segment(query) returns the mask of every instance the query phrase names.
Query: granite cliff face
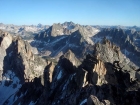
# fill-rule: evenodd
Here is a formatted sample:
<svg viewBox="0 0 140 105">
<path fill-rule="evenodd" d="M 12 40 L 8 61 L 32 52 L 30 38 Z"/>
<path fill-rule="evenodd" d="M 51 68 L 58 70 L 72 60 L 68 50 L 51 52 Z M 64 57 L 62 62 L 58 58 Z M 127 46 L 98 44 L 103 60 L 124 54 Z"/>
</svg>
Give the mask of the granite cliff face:
<svg viewBox="0 0 140 105">
<path fill-rule="evenodd" d="M 8 33 L 4 33 L 4 32 L 0 30 L 0 53 L 1 51 L 0 60 L 0 80 L 2 80 L 3 66 L 5 65 L 3 64 L 4 58 L 6 55 L 6 50 L 10 45 L 12 42 L 12 38 Z"/>
<path fill-rule="evenodd" d="M 95 43 L 97 42 L 101 42 L 103 38 L 104 39 L 105 38 L 111 41 L 111 43 L 115 43 L 118 47 L 120 47 L 121 52 L 123 52 L 123 54 L 138 66 L 140 65 L 139 63 L 139 59 L 140 60 L 138 56 L 140 55 L 140 50 L 139 43 L 140 35 L 139 31 L 136 31 L 132 32 L 132 30 L 125 30 L 118 28 L 120 29 L 112 28 L 114 29 L 107 28 L 105 29 L 104 29 L 98 33 L 94 36 L 92 38 Z"/>
<path fill-rule="evenodd" d="M 20 72 L 18 73 L 18 77 L 21 72 L 23 76 L 22 78 L 27 79 L 29 79 L 30 82 L 34 77 L 34 76 L 37 77 L 41 75 L 42 73 L 43 75 L 43 70 L 41 69 L 44 69 L 46 65 L 45 61 L 37 56 L 34 55 L 31 50 L 31 47 L 28 42 L 22 40 L 21 37 L 14 37 L 12 38 L 8 33 L 4 33 L 3 36 L 1 46 L 6 49 L 3 49 L 7 52 L 6 53 L 4 57 L 3 55 L 4 59 L 2 62 L 4 61 L 3 70 L 5 71 L 9 69 L 9 70 L 12 69 L 16 72 Z M 25 82 L 25 81 L 26 80 L 22 81 Z M 37 74 L 36 72 L 37 70 Z M 4 45 L 6 46 L 3 46 Z"/>
<path fill-rule="evenodd" d="M 44 71 L 43 71 L 46 66 L 46 61 L 39 57 L 34 55 L 31 51 L 31 47 L 28 42 L 22 40 L 21 37 L 13 37 L 8 33 L 4 32 L 0 30 L 0 53 L 1 51 L 0 60 L 0 78 L 1 86 L 0 84 L 1 99 L 3 99 L 4 100 L 0 100 L 1 104 L 5 101 L 4 97 L 8 97 L 14 93 L 20 86 L 26 82 L 30 82 L 34 80 L 35 77 L 38 77 L 43 74 Z M 9 89 L 7 88 L 10 87 Z M 5 89 L 5 93 L 4 91 Z"/>
</svg>

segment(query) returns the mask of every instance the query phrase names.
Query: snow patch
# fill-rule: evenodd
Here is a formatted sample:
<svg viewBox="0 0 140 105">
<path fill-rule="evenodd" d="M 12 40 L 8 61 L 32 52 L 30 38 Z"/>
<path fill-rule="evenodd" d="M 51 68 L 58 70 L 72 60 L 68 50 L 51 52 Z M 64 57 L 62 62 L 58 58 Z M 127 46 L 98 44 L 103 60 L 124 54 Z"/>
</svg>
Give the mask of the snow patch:
<svg viewBox="0 0 140 105">
<path fill-rule="evenodd" d="M 94 38 L 93 39 L 93 40 L 95 43 L 103 41 L 102 40 L 102 38 L 96 38 L 98 37 Z"/>
<path fill-rule="evenodd" d="M 110 40 L 111 39 L 113 38 L 109 36 L 106 36 L 106 38 Z"/>
<path fill-rule="evenodd" d="M 51 44 L 53 44 L 65 38 L 66 37 L 68 36 L 64 36 L 62 37 L 61 37 L 52 42 Z"/>
<path fill-rule="evenodd" d="M 8 104 L 11 105 L 13 105 L 15 101 L 19 98 L 23 97 L 23 94 L 21 94 L 18 98 L 16 95 L 16 98 L 14 94 L 11 96 L 10 97 L 8 100 Z"/>
<path fill-rule="evenodd" d="M 9 57 L 11 57 L 13 52 L 12 50 L 9 54 Z"/>
<path fill-rule="evenodd" d="M 60 69 L 59 75 L 58 73 L 57 80 L 59 80 L 62 76 L 62 71 Z"/>
<path fill-rule="evenodd" d="M 69 47 L 74 47 L 78 48 L 80 46 L 76 46 L 75 44 L 69 44 Z"/>
<path fill-rule="evenodd" d="M 81 105 L 85 104 L 87 101 L 87 99 L 85 99 L 79 104 Z"/>
<path fill-rule="evenodd" d="M 69 83 L 69 79 L 68 79 L 63 88 L 64 91 Z"/>
<path fill-rule="evenodd" d="M 36 103 L 35 104 L 32 100 L 29 104 L 30 105 L 35 105 Z"/>
<path fill-rule="evenodd" d="M 125 49 L 125 55 L 129 55 L 131 53 Z"/>
<path fill-rule="evenodd" d="M 5 73 L 2 80 L 0 84 L 0 98 L 1 96 L 0 100 L 0 104 L 2 104 L 12 95 L 21 87 L 21 84 L 19 83 L 20 81 L 18 77 L 16 77 L 15 73 L 10 70 L 8 70 L 7 73 Z M 6 86 L 6 84 L 9 84 L 9 85 L 10 86 Z M 9 101 L 11 102 L 14 100 Z M 12 83 L 10 84 L 8 83 Z M 9 104 L 11 104 L 10 102 Z"/>
<path fill-rule="evenodd" d="M 50 39 L 47 41 L 50 42 Z"/>
<path fill-rule="evenodd" d="M 75 72 L 71 77 L 71 81 L 73 78 L 76 74 Z"/>
<path fill-rule="evenodd" d="M 78 34 L 74 35 L 74 37 L 78 36 L 76 35 Z"/>
<path fill-rule="evenodd" d="M 91 38 L 87 37 L 86 40 L 88 43 L 89 44 L 93 45 L 93 40 L 92 42 Z"/>
</svg>

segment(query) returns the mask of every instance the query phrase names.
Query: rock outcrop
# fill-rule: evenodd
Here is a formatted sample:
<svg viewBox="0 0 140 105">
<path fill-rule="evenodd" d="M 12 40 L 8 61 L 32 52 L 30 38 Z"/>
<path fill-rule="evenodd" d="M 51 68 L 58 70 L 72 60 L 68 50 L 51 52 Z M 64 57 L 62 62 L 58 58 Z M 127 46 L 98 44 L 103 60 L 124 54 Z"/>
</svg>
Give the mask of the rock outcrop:
<svg viewBox="0 0 140 105">
<path fill-rule="evenodd" d="M 103 100 L 103 102 L 100 102 L 96 96 L 92 95 L 88 98 L 87 103 L 87 105 L 110 105 L 110 102 L 107 100 Z"/>
<path fill-rule="evenodd" d="M 45 60 L 33 54 L 31 50 L 31 47 L 28 42 L 24 41 L 23 41 L 21 37 L 13 37 L 8 33 L 4 32 L 0 30 L 0 68 L 0 93 L 1 100 L 0 98 L 0 103 L 3 104 L 6 99 L 7 101 L 6 97 L 8 98 L 12 95 L 14 95 L 23 84 L 34 81 L 34 78 L 39 78 L 42 74 L 43 76 L 44 68 L 45 68 L 47 64 Z M 6 94 L 8 95 L 4 95 L 4 94 Z M 4 92 L 5 89 L 5 93 Z"/>
<path fill-rule="evenodd" d="M 104 39 L 102 43 L 101 45 L 101 43 L 97 43 L 94 48 L 94 54 L 98 56 L 98 58 L 105 62 L 108 62 L 114 64 L 112 63 L 118 64 L 123 71 L 127 71 L 129 72 L 132 79 L 134 80 L 135 76 L 134 77 L 135 72 L 134 74 L 135 70 L 139 69 L 138 68 L 138 66 L 136 65 L 128 58 L 123 54 L 122 53 L 119 47 L 111 43 L 109 40 L 105 39 Z"/>
<path fill-rule="evenodd" d="M 60 35 L 70 35 L 70 31 L 66 28 L 65 28 L 60 24 L 52 24 L 54 25 L 50 28 L 53 29 L 49 31 L 51 31 L 51 36 L 55 36 L 53 37 Z"/>
<path fill-rule="evenodd" d="M 138 56 L 140 55 L 139 44 L 140 35 L 139 31 L 134 32 L 130 32 L 132 31 L 128 29 L 129 30 L 124 30 L 120 28 L 116 29 L 118 28 L 106 28 L 104 29 L 98 33 L 92 38 L 95 43 L 97 42 L 101 42 L 102 40 L 102 39 L 106 38 L 106 39 L 110 40 L 111 43 L 115 43 L 118 47 L 119 46 L 120 49 L 123 54 L 138 66 L 140 65 L 139 60 L 140 60 Z"/>
<path fill-rule="evenodd" d="M 12 36 L 7 33 L 2 31 L 1 29 L 0 32 L 0 54 L 1 52 L 0 57 L 0 82 L 2 79 L 3 69 L 4 63 L 3 65 L 4 57 L 8 54 L 6 52 L 7 48 L 11 45 L 12 41 Z M 9 53 L 9 55 L 10 55 L 10 54 Z"/>
<path fill-rule="evenodd" d="M 22 40 L 21 37 L 14 37 L 12 40 L 12 42 L 10 46 L 6 49 L 7 51 L 7 55 L 5 57 L 5 64 L 4 66 L 8 66 L 5 68 L 5 72 L 8 68 L 10 69 L 11 68 L 19 77 L 22 81 L 22 82 L 29 81 L 33 80 L 35 77 L 38 77 L 43 74 L 43 71 L 46 65 L 46 61 L 33 54 L 31 50 L 31 47 L 28 42 Z M 8 61 L 8 64 L 6 64 L 7 63 Z"/>
<path fill-rule="evenodd" d="M 105 76 L 107 71 L 105 66 L 103 62 L 99 60 L 97 64 L 95 64 L 93 71 L 94 75 L 93 73 L 93 80 L 96 85 L 102 85 L 100 84 L 107 82 L 105 80 Z M 97 81 L 95 81 L 96 79 L 95 80 L 96 76 L 98 76 L 97 79 Z M 96 84 L 96 82 L 97 82 L 97 83 Z"/>
<path fill-rule="evenodd" d="M 3 70 L 9 68 L 7 69 L 12 69 L 16 71 L 14 72 L 19 71 L 16 69 L 20 68 L 25 68 L 23 69 L 25 76 L 24 74 L 25 79 L 29 79 L 30 78 L 29 75 L 33 74 L 37 76 L 40 76 L 38 75 L 43 74 L 43 69 L 44 69 L 46 65 L 46 61 L 33 54 L 31 50 L 31 47 L 28 42 L 22 40 L 21 37 L 13 37 L 8 33 L 6 33 L 2 31 L 0 33 L 0 40 L 1 38 L 0 45 L 1 57 L 0 61 L 1 65 L 0 64 L 0 69 Z M 35 72 L 37 71 L 38 73 Z M 22 69 L 21 70 L 22 73 Z M 8 67 L 5 67 L 6 66 Z"/>
</svg>

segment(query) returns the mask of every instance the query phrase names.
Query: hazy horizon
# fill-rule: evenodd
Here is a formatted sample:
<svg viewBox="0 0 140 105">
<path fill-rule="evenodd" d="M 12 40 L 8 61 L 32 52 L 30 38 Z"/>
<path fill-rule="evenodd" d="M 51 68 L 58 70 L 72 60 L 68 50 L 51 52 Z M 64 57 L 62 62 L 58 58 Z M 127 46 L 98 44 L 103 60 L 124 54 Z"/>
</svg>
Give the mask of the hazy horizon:
<svg viewBox="0 0 140 105">
<path fill-rule="evenodd" d="M 72 0 L 62 1 L 64 0 L 55 1 L 57 0 L 47 0 L 49 1 L 44 0 L 38 1 L 40 0 L 26 0 L 22 1 L 12 0 L 1 0 L 0 9 L 0 14 L 1 18 L 0 19 L 0 23 L 8 24 L 21 25 L 36 25 L 40 23 L 44 25 L 51 25 L 54 23 L 63 23 L 66 21 L 71 21 L 77 24 L 77 23 L 83 25 L 97 25 L 118 26 L 118 25 L 125 26 L 140 26 L 140 11 L 139 13 L 140 8 L 139 3 L 140 5 L 140 0 L 118 0 L 114 1 L 110 0 L 89 0 L 85 1 L 77 0 L 76 1 Z"/>
<path fill-rule="evenodd" d="M 27 25 L 27 26 L 30 26 L 33 25 L 33 26 L 37 26 L 38 24 L 41 24 L 41 25 L 48 25 L 48 26 L 52 26 L 53 24 L 58 24 L 58 23 L 53 23 L 53 24 L 42 24 L 42 23 L 38 23 L 38 24 L 19 24 L 19 25 L 18 24 L 12 24 L 11 22 L 10 24 L 6 24 L 1 22 L 1 21 L 0 24 L 4 24 L 4 25 L 15 25 L 15 26 L 24 26 L 25 25 L 26 26 Z M 124 26 L 124 27 L 133 27 L 133 26 L 140 27 L 140 26 L 134 25 L 132 26 L 132 25 L 131 26 L 125 26 L 125 25 L 89 25 L 89 26 L 108 26 L 109 27 L 109 26 L 122 26 L 122 27 Z M 88 26 L 88 24 L 84 25 L 79 23 L 75 23 L 75 24 L 83 25 L 83 26 L 86 26 L 87 25 Z M 59 24 L 62 24 L 66 22 L 72 22 L 72 21 L 65 21 Z M 74 22 L 73 22 L 74 23 Z"/>
</svg>

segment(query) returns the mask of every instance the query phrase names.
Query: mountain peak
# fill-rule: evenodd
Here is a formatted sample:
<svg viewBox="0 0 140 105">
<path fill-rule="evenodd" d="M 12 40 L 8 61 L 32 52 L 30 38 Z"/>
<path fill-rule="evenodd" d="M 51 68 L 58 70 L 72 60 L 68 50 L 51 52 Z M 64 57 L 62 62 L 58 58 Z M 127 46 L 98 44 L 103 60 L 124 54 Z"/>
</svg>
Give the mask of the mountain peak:
<svg viewBox="0 0 140 105">
<path fill-rule="evenodd" d="M 70 25 L 75 24 L 75 23 L 71 21 L 67 22 L 67 21 L 61 24 Z"/>
<path fill-rule="evenodd" d="M 39 28 L 41 28 L 43 26 L 40 22 L 37 26 Z"/>
<path fill-rule="evenodd" d="M 50 28 L 51 28 L 51 36 L 55 36 L 64 35 L 69 35 L 70 33 L 71 32 L 67 30 L 69 29 L 64 28 L 60 23 L 55 24 L 57 23 L 53 24 Z"/>
<path fill-rule="evenodd" d="M 70 61 L 73 65 L 77 67 L 78 66 L 81 64 L 79 60 L 76 58 L 74 53 L 70 50 L 68 50 L 62 57 L 62 59 L 66 59 Z"/>
</svg>

